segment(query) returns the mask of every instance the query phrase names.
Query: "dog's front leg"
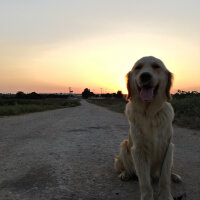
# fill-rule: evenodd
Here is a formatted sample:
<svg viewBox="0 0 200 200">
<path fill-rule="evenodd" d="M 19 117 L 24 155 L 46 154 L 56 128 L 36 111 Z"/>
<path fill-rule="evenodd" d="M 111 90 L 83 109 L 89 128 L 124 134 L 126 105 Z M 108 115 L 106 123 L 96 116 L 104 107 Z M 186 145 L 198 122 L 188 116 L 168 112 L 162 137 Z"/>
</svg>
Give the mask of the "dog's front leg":
<svg viewBox="0 0 200 200">
<path fill-rule="evenodd" d="M 170 143 L 167 150 L 163 163 L 162 168 L 161 175 L 159 181 L 159 196 L 158 200 L 173 200 L 173 198 L 171 194 L 170 186 L 171 180 L 171 171 L 173 160 L 173 151 L 174 145 L 171 143 Z"/>
<path fill-rule="evenodd" d="M 140 149 L 142 148 L 138 149 L 137 147 L 132 147 L 132 155 L 135 167 L 136 172 L 139 180 L 140 189 L 141 193 L 141 200 L 153 200 L 153 191 L 151 183 L 150 174 L 150 166 L 148 158 L 145 152 Z"/>
</svg>

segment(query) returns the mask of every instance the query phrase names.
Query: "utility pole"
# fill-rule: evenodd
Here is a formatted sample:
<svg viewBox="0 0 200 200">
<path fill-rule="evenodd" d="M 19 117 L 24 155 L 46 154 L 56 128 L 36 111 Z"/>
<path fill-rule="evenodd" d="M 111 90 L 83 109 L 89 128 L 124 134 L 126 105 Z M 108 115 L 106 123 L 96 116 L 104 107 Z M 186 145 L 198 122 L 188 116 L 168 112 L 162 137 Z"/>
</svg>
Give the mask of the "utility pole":
<svg viewBox="0 0 200 200">
<path fill-rule="evenodd" d="M 70 86 L 69 88 L 69 95 L 71 96 L 73 92 Z"/>
</svg>

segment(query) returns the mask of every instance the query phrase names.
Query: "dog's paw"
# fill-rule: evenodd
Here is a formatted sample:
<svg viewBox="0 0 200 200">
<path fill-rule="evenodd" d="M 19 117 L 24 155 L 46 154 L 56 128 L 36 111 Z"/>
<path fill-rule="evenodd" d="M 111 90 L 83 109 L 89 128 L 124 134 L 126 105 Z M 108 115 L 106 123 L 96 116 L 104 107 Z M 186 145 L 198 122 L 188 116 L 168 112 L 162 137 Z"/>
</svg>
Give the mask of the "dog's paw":
<svg viewBox="0 0 200 200">
<path fill-rule="evenodd" d="M 174 183 L 178 183 L 182 182 L 181 176 L 177 175 L 179 174 L 172 173 L 171 176 L 171 178 Z"/>
<path fill-rule="evenodd" d="M 128 181 L 130 178 L 130 176 L 124 171 L 120 173 L 118 177 L 123 181 Z"/>
</svg>

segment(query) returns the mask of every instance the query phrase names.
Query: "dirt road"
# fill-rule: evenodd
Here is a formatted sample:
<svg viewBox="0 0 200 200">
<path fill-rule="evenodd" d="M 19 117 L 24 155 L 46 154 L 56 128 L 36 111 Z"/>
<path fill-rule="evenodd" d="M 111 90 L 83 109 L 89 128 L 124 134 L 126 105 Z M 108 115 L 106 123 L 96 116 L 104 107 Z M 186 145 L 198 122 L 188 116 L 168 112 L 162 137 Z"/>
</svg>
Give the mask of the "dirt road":
<svg viewBox="0 0 200 200">
<path fill-rule="evenodd" d="M 119 151 L 119 143 L 128 136 L 128 124 L 126 119 L 123 114 L 113 112 L 101 107 L 87 103 L 86 101 L 82 100 L 82 105 L 78 107 L 62 109 L 18 116 L 0 118 L 0 200 L 91 200 L 95 199 L 100 200 L 139 200 L 139 191 L 138 182 L 133 180 L 126 182 L 119 180 L 113 168 L 113 161 L 114 157 Z M 174 158 L 176 171 L 183 177 L 183 184 L 172 184 L 172 194 L 176 196 L 186 191 L 187 195 L 187 200 L 196 200 L 200 199 L 200 131 L 186 129 L 175 127 L 174 136 L 174 142 L 176 146 Z"/>
</svg>

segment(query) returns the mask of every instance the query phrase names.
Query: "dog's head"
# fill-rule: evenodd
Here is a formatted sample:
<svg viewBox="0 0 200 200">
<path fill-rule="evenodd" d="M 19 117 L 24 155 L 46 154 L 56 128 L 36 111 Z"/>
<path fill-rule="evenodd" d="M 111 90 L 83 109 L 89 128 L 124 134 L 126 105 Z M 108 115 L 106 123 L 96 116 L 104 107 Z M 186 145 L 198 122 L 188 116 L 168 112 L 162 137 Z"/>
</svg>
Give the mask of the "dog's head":
<svg viewBox="0 0 200 200">
<path fill-rule="evenodd" d="M 170 100 L 171 99 L 170 90 L 172 83 L 173 76 L 171 72 L 169 72 L 165 66 L 162 61 L 154 57 L 150 56 L 151 57 L 144 57 L 137 61 L 130 72 L 127 75 L 127 83 L 128 95 L 127 97 L 129 100 L 133 98 L 135 100 L 151 102 L 152 101 L 159 98 L 162 99 Z"/>
</svg>

